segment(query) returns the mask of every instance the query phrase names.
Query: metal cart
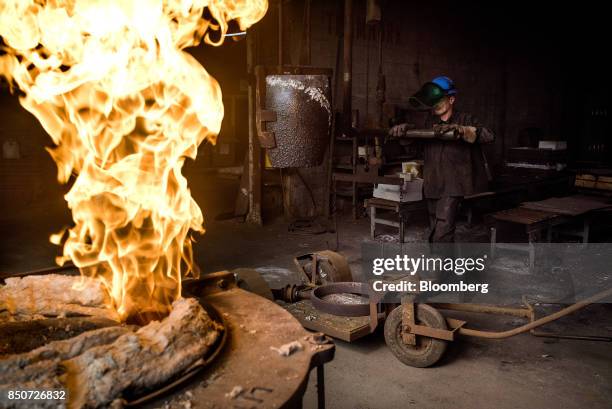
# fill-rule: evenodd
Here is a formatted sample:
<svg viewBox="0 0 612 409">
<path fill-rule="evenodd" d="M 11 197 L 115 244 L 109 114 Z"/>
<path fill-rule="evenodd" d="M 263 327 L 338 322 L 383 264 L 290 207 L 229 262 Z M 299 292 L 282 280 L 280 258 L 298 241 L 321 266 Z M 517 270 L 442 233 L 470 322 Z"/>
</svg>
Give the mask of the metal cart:
<svg viewBox="0 0 612 409">
<path fill-rule="evenodd" d="M 353 282 L 348 264 L 341 254 L 328 251 L 303 255 L 294 260 L 304 284 L 286 286 L 280 289 L 268 290 L 265 281 L 253 270 L 237 280 L 247 286 L 250 281 L 253 289 L 265 287 L 267 296 L 283 302 L 286 309 L 299 320 L 304 327 L 349 342 L 354 341 L 374 332 L 380 324 L 384 325 L 384 338 L 392 353 L 404 364 L 415 367 L 427 367 L 436 363 L 443 355 L 450 341 L 454 341 L 458 335 L 495 339 L 503 339 L 527 332 L 537 336 L 611 342 L 611 337 L 583 336 L 537 332 L 537 328 L 575 312 L 591 304 L 612 296 L 612 287 L 578 303 L 572 304 L 552 314 L 537 319 L 534 305 L 523 297 L 524 306 L 516 308 L 477 304 L 427 303 L 415 302 L 415 294 L 403 295 L 401 304 L 381 304 L 382 296 L 370 297 L 369 284 Z M 499 331 L 474 330 L 466 327 L 466 321 L 444 316 L 441 311 L 454 311 L 514 316 L 527 319 L 528 323 L 509 330 Z M 352 295 L 349 299 L 341 300 L 347 295 Z M 341 295 L 334 299 L 331 295 Z"/>
</svg>

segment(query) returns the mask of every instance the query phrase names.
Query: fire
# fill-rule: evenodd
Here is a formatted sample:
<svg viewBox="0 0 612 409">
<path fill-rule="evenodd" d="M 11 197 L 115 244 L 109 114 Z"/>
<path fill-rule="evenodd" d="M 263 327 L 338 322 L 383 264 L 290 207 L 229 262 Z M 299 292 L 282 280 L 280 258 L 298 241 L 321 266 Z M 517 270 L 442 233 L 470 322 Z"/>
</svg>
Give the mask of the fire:
<svg viewBox="0 0 612 409">
<path fill-rule="evenodd" d="M 66 184 L 74 174 L 73 185 L 65 197 L 76 225 L 68 230 L 59 264 L 71 259 L 83 275 L 98 278 L 107 286 L 117 312 L 123 320 L 168 313 L 172 301 L 180 297 L 181 278 L 194 273 L 190 231 L 204 233 L 202 212 L 192 197 L 181 171 L 185 158 L 195 159 L 199 144 L 206 139 L 214 143 L 224 117 L 220 86 L 194 58 L 183 50 L 204 40 L 207 44 L 220 45 L 228 28 L 228 21 L 235 20 L 243 31 L 262 18 L 268 8 L 265 0 L 0 0 L 0 74 L 21 91 L 20 103 L 38 119 L 56 146 L 48 150 L 57 164 L 59 181 Z M 59 233 L 50 239 L 58 245 L 63 235 Z"/>
</svg>

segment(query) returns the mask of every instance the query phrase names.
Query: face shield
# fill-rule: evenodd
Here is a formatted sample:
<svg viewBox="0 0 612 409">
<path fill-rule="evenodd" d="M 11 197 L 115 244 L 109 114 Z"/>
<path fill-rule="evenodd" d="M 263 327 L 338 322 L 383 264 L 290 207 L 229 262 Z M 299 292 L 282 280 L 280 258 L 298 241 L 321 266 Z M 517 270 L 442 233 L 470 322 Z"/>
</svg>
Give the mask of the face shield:
<svg viewBox="0 0 612 409">
<path fill-rule="evenodd" d="M 409 102 L 413 108 L 418 109 L 430 109 L 443 100 L 447 93 L 438 85 L 432 82 L 428 82 L 423 85 L 419 91 L 409 98 Z"/>
</svg>

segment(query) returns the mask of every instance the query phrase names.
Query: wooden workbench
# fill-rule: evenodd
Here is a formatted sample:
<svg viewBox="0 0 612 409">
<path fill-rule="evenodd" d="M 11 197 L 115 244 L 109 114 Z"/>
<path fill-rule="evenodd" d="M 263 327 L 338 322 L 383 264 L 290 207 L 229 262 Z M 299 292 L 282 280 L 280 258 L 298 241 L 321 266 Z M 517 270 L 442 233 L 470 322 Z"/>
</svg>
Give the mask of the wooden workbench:
<svg viewBox="0 0 612 409">
<path fill-rule="evenodd" d="M 582 220 L 582 229 L 571 233 L 581 238 L 583 245 L 588 244 L 592 212 L 603 209 L 612 208 L 612 202 L 608 199 L 592 196 L 573 195 L 559 198 L 555 197 L 535 202 L 524 202 L 518 207 L 497 212 L 489 215 L 488 222 L 491 226 L 491 256 L 494 257 L 496 249 L 505 249 L 529 251 L 529 267 L 531 272 L 535 262 L 535 243 L 539 240 L 543 232 L 546 232 L 547 242 L 551 242 L 553 230 L 570 222 L 577 220 Z M 497 243 L 497 234 L 501 224 L 511 224 L 523 226 L 528 239 L 527 245 L 514 243 Z"/>
</svg>

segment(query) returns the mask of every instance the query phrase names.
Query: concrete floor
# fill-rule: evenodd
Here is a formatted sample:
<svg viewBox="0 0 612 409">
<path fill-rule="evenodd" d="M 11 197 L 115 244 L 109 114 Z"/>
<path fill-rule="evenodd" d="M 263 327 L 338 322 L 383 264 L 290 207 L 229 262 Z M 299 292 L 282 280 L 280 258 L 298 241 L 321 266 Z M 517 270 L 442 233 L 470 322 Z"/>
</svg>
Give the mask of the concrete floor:
<svg viewBox="0 0 612 409">
<path fill-rule="evenodd" d="M 609 409 L 612 401 L 612 350 L 609 343 L 549 339 L 523 335 L 500 341 L 465 338 L 450 345 L 445 356 L 434 368 L 420 369 L 408 367 L 397 361 L 385 344 L 381 331 L 350 344 L 337 340 L 336 358 L 326 366 L 327 407 L 340 409 L 393 408 L 499 408 L 594 408 Z M 274 284 L 297 280 L 292 261 L 295 255 L 334 246 L 335 236 L 327 234 L 313 236 L 288 234 L 286 223 L 281 220 L 258 228 L 231 221 L 216 222 L 209 219 L 206 233 L 195 245 L 196 259 L 204 272 L 241 267 L 262 268 L 267 279 Z M 0 251 L 0 272 L 7 273 L 51 266 L 58 249 L 47 243 L 48 235 L 69 220 L 62 209 L 55 213 L 50 211 L 38 218 L 26 218 L 2 226 L 3 239 Z M 556 324 L 554 329 L 565 329 L 569 332 L 612 336 L 612 305 L 595 305 Z M 346 217 L 339 224 L 340 251 L 347 256 L 353 269 L 358 274 L 360 245 L 369 233 L 369 224 L 364 218 L 355 222 Z M 461 314 L 471 326 L 496 329 L 518 324 L 513 318 L 494 318 Z M 304 400 L 304 408 L 316 408 L 316 392 L 313 371 Z M 424 233 L 421 225 L 409 229 L 409 235 L 418 238 Z"/>
</svg>

